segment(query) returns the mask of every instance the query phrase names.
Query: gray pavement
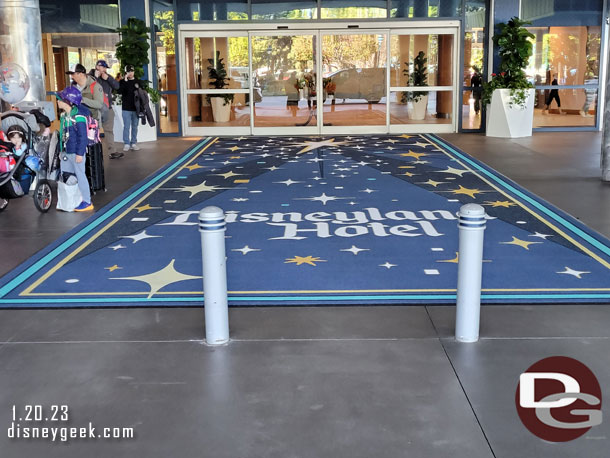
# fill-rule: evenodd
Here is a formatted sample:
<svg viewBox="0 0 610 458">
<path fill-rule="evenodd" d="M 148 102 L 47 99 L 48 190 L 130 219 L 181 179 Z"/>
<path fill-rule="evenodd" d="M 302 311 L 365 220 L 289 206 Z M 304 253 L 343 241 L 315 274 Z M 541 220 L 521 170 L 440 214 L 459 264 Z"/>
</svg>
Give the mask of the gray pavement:
<svg viewBox="0 0 610 458">
<path fill-rule="evenodd" d="M 592 368 L 604 390 L 610 383 L 610 307 L 602 305 L 486 306 L 482 309 L 481 342 L 461 345 L 453 340 L 454 306 L 416 306 L 232 308 L 230 314 L 232 342 L 216 349 L 203 345 L 204 325 L 202 308 L 119 309 L 0 310 L 0 457 L 147 457 L 317 457 L 498 457 L 608 457 L 610 419 L 573 442 L 554 444 L 537 439 L 522 426 L 516 413 L 514 398 L 519 374 L 542 357 L 560 355 L 575 357 Z M 477 135 L 447 135 L 447 139 L 554 204 L 576 216 L 606 236 L 610 236 L 610 187 L 597 180 L 600 135 L 588 133 L 544 133 L 525 140 L 502 141 Z M 83 219 L 83 215 L 37 214 L 31 201 L 15 201 L 1 217 L 0 235 L 10 242 L 0 261 L 0 272 L 6 272 Z M 134 439 L 75 439 L 66 444 L 37 439 L 8 439 L 13 404 L 19 409 L 32 404 L 69 406 L 69 421 L 58 426 L 86 426 L 90 421 L 99 427 L 134 427 Z M 148 147 L 121 162 L 108 162 L 109 192 L 93 200 L 105 203 L 187 147 L 189 140 L 163 139 L 154 147 Z"/>
</svg>

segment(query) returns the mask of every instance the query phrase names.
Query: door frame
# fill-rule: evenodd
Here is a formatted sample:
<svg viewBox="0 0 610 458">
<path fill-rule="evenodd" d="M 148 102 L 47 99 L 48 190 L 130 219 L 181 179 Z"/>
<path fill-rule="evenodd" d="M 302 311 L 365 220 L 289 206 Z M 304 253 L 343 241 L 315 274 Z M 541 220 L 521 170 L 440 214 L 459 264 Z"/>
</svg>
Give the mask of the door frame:
<svg viewBox="0 0 610 458">
<path fill-rule="evenodd" d="M 332 22 L 315 21 L 288 24 L 276 23 L 266 23 L 180 24 L 178 28 L 180 81 L 180 103 L 183 135 L 189 136 L 226 135 L 301 135 L 370 133 L 375 134 L 384 133 L 457 132 L 458 121 L 457 116 L 459 92 L 459 59 L 458 40 L 461 28 L 461 20 L 427 20 L 426 21 Z M 348 33 L 386 33 L 386 124 L 382 126 L 322 126 L 323 106 L 320 102 L 323 96 L 322 85 L 322 78 L 317 77 L 317 125 L 297 130 L 291 127 L 273 127 L 254 128 L 254 106 L 250 103 L 250 126 L 188 127 L 188 95 L 218 92 L 244 93 L 249 94 L 249 100 L 253 102 L 252 67 L 252 36 L 309 35 L 317 36 L 316 45 L 316 73 L 321 76 L 322 64 L 322 34 L 344 34 Z M 392 35 L 401 34 L 419 35 L 421 34 L 453 34 L 453 86 L 429 87 L 429 90 L 452 90 L 452 122 L 447 124 L 410 124 L 390 125 L 390 92 L 397 90 L 409 90 L 409 88 L 390 87 L 390 57 Z M 230 37 L 232 36 L 248 37 L 248 45 L 250 84 L 248 89 L 232 89 L 228 91 L 209 89 L 187 89 L 186 38 L 203 37 Z"/>
</svg>

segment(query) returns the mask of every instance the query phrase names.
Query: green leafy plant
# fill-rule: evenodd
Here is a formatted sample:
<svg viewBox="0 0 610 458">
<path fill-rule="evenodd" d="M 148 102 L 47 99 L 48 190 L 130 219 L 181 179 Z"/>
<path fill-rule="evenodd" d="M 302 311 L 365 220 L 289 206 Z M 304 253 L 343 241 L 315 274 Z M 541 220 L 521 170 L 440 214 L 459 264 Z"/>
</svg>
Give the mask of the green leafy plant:
<svg viewBox="0 0 610 458">
<path fill-rule="evenodd" d="M 428 86 L 427 79 L 427 59 L 424 52 L 420 51 L 413 61 L 413 72 L 409 72 L 409 63 L 405 62 L 406 67 L 403 71 L 403 73 L 407 78 L 409 86 L 423 87 Z M 409 101 L 418 102 L 423 97 L 427 95 L 428 91 L 415 91 L 411 92 L 402 92 L 402 102 L 405 103 Z"/>
<path fill-rule="evenodd" d="M 500 23 L 500 32 L 493 37 L 494 44 L 498 47 L 501 60 L 498 74 L 492 72 L 492 80 L 483 84 L 482 101 L 484 105 L 489 104 L 494 90 L 504 88 L 511 89 L 510 107 L 514 105 L 524 108 L 528 95 L 527 90 L 534 87 L 527 79 L 524 70 L 533 51 L 531 39 L 536 38 L 523 26 L 531 23 L 513 17 L 508 23 Z"/>
<path fill-rule="evenodd" d="M 121 40 L 116 45 L 116 55 L 120 62 L 121 68 L 124 69 L 126 65 L 133 65 L 134 69 L 134 76 L 142 82 L 143 87 L 149 95 L 150 101 L 154 104 L 158 104 L 161 98 L 161 93 L 152 87 L 150 81 L 142 79 L 144 75 L 144 66 L 149 63 L 148 54 L 150 47 L 149 41 L 150 37 L 150 28 L 146 26 L 145 22 L 134 17 L 128 19 L 126 24 L 115 30 L 120 34 Z"/>
<path fill-rule="evenodd" d="M 209 84 L 211 88 L 218 89 L 223 89 L 228 87 L 230 79 L 227 76 L 227 72 L 223 60 L 220 56 L 220 51 L 216 51 L 216 59 L 208 59 L 209 65 L 207 68 L 210 81 Z M 231 104 L 234 98 L 234 94 L 210 94 L 206 96 L 209 103 L 211 97 L 223 97 L 224 101 L 223 106 Z"/>
<path fill-rule="evenodd" d="M 140 79 L 144 76 L 144 66 L 149 63 L 148 54 L 150 46 L 149 42 L 150 36 L 150 28 L 146 26 L 145 22 L 134 17 L 130 17 L 124 25 L 114 30 L 120 34 L 121 39 L 116 45 L 116 57 L 120 60 L 121 69 L 124 69 L 126 65 L 133 65 L 135 72 L 135 78 Z"/>
</svg>

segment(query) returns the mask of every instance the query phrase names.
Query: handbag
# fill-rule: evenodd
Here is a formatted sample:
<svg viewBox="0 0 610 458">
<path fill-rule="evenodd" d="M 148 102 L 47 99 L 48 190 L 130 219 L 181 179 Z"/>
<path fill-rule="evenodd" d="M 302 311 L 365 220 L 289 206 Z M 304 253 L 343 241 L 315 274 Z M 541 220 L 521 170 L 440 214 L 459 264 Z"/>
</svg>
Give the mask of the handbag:
<svg viewBox="0 0 610 458">
<path fill-rule="evenodd" d="M 64 181 L 62 180 L 58 181 L 57 198 L 58 196 L 56 208 L 59 210 L 67 212 L 73 212 L 76 207 L 81 203 L 82 197 L 76 180 L 72 180 L 71 177 L 76 177 L 72 174 L 68 174 L 71 175 Z"/>
</svg>

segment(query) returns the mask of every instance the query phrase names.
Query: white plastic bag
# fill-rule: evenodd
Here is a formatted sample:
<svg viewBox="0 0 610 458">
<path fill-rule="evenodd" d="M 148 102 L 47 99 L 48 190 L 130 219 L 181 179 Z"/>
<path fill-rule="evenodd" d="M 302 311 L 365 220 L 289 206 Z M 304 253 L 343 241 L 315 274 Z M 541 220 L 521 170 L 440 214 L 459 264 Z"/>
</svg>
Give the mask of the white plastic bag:
<svg viewBox="0 0 610 458">
<path fill-rule="evenodd" d="M 67 184 L 61 181 L 58 181 L 57 195 L 58 196 L 56 209 L 68 212 L 73 212 L 76 207 L 81 203 L 82 197 L 77 183 L 71 184 Z"/>
</svg>

